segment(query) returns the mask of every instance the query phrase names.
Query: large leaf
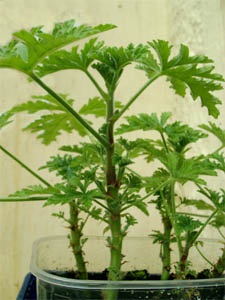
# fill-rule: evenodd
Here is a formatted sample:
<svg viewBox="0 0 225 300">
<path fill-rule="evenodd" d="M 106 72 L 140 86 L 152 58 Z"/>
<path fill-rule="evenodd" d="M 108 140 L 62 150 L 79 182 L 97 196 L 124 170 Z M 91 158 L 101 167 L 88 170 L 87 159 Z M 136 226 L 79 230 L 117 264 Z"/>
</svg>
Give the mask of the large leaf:
<svg viewBox="0 0 225 300">
<path fill-rule="evenodd" d="M 60 105 L 53 97 L 47 94 L 48 95 L 33 96 L 31 100 L 22 104 L 14 106 L 7 114 L 14 114 L 22 112 L 26 112 L 29 114 L 34 114 L 43 111 L 43 115 L 38 114 L 36 119 L 27 125 L 24 129 L 37 134 L 38 139 L 41 139 L 42 143 L 47 145 L 56 140 L 57 137 L 64 131 L 70 133 L 75 130 L 82 136 L 85 136 L 87 133 L 83 126 L 71 115 L 66 112 L 65 108 Z M 74 100 L 69 98 L 65 95 L 61 95 L 68 104 L 73 105 Z"/>
<path fill-rule="evenodd" d="M 214 117 L 218 117 L 219 113 L 218 107 L 216 106 L 222 102 L 215 96 L 211 93 L 217 90 L 221 90 L 223 88 L 220 82 L 224 81 L 222 75 L 211 72 L 214 70 L 214 66 L 210 65 L 213 61 L 206 56 L 200 55 L 190 56 L 188 47 L 184 45 L 181 45 L 178 55 L 170 59 L 172 46 L 166 41 L 160 40 L 149 43 L 150 48 L 154 50 L 159 60 L 153 60 L 153 54 L 141 58 L 138 68 L 144 70 L 149 78 L 155 75 L 167 77 L 171 84 L 171 88 L 173 88 L 177 94 L 183 97 L 185 96 L 188 88 L 189 88 L 193 100 L 200 98 L 202 106 L 207 107 L 208 113 Z"/>
<path fill-rule="evenodd" d="M 82 25 L 78 26 L 74 20 L 69 20 L 62 23 L 56 23 L 51 33 L 45 33 L 42 26 L 37 27 L 33 28 L 29 31 L 24 29 L 14 33 L 13 36 L 13 40 L 7 45 L 0 48 L 0 67 L 5 68 L 12 68 L 29 74 L 37 64 L 41 63 L 44 58 L 52 53 L 58 49 L 63 47 L 69 44 L 74 42 L 85 38 L 105 31 L 113 28 L 116 26 L 108 24 L 104 25 L 100 25 L 93 27 L 86 25 Z"/>
</svg>

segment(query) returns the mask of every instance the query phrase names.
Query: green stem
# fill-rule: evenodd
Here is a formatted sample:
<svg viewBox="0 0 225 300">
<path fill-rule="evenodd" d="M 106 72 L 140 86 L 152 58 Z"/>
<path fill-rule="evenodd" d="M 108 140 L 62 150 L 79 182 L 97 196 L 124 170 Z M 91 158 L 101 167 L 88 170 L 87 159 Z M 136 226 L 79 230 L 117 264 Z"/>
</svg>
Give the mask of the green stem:
<svg viewBox="0 0 225 300">
<path fill-rule="evenodd" d="M 208 260 L 208 259 L 199 248 L 196 244 L 195 247 L 200 255 L 206 262 L 212 266 L 214 266 L 212 262 Z"/>
<path fill-rule="evenodd" d="M 196 241 L 201 234 L 205 228 L 209 223 L 214 216 L 218 213 L 219 209 L 216 209 L 208 218 L 205 222 L 201 227 L 201 228 L 196 234 L 193 239 L 193 243 Z"/>
<path fill-rule="evenodd" d="M 120 111 L 121 112 L 117 113 L 114 120 L 117 121 L 129 108 L 135 101 L 148 87 L 148 86 L 158 78 L 161 76 L 161 73 L 157 74 L 156 74 L 152 77 L 143 85 L 141 89 L 138 90 L 138 91 L 127 103 Z"/>
<path fill-rule="evenodd" d="M 221 228 L 217 228 L 218 232 L 225 241 L 225 235 L 223 233 L 220 229 Z"/>
<path fill-rule="evenodd" d="M 48 199 L 48 197 L 44 196 L 35 196 L 31 197 L 8 197 L 4 198 L 2 197 L 0 198 L 0 202 L 21 202 L 38 201 L 43 201 Z"/>
<path fill-rule="evenodd" d="M 45 185 L 50 187 L 52 185 L 49 183 L 40 176 L 26 165 L 20 160 L 7 150 L 2 146 L 0 144 L 0 149 L 11 158 L 15 161 L 23 168 L 35 177 L 40 181 L 45 184 Z"/>
<path fill-rule="evenodd" d="M 75 111 L 61 96 L 56 93 L 39 78 L 39 77 L 32 73 L 30 76 L 34 81 L 46 91 L 53 97 L 57 100 L 58 103 L 63 107 L 77 120 L 82 124 L 84 128 L 92 134 L 103 146 L 107 147 L 108 145 L 106 140 L 85 121 L 80 115 L 80 114 Z"/>
<path fill-rule="evenodd" d="M 80 228 L 79 223 L 79 210 L 76 205 L 75 201 L 69 203 L 70 213 L 70 218 L 69 222 L 70 226 L 70 245 L 72 249 L 76 262 L 79 275 L 79 279 L 88 279 L 88 275 L 86 267 L 86 264 L 83 255 L 83 247 L 81 239 L 82 237 L 82 228 Z"/>
<path fill-rule="evenodd" d="M 171 241 L 171 235 L 172 225 L 170 219 L 171 218 L 165 217 L 162 218 L 164 230 L 164 240 L 162 246 L 162 253 L 161 257 L 162 261 L 162 271 L 161 280 L 168 280 L 170 275 L 171 261 L 171 249 L 170 245 Z"/>
<path fill-rule="evenodd" d="M 103 99 L 106 100 L 107 100 L 107 95 L 100 86 L 95 79 L 91 74 L 91 73 L 88 72 L 88 70 L 86 70 L 85 73 L 94 85 L 100 94 Z"/>
</svg>

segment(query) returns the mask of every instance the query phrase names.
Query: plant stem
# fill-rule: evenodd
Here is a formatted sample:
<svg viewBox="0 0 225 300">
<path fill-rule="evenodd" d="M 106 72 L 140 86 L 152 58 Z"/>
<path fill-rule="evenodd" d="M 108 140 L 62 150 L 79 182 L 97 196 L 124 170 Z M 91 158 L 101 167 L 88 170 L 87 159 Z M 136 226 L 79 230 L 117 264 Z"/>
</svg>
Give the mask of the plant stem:
<svg viewBox="0 0 225 300">
<path fill-rule="evenodd" d="M 2 198 L 1 196 L 0 201 L 1 202 L 21 202 L 38 201 L 43 201 L 48 199 L 48 197 L 44 196 L 35 196 L 31 197 L 10 197 Z"/>
<path fill-rule="evenodd" d="M 135 101 L 148 87 L 151 83 L 155 81 L 157 78 L 161 76 L 161 73 L 157 74 L 156 74 L 152 77 L 143 85 L 141 89 L 138 90 L 138 91 L 127 103 L 120 111 L 121 112 L 117 113 L 114 119 L 116 121 L 124 114 Z"/>
<path fill-rule="evenodd" d="M 30 76 L 34 81 L 46 91 L 53 97 L 55 98 L 60 105 L 66 109 L 68 113 L 69 113 L 77 120 L 82 124 L 84 128 L 92 134 L 103 146 L 107 147 L 108 145 L 106 140 L 92 127 L 80 116 L 80 114 L 75 111 L 61 96 L 56 93 L 47 85 L 42 81 L 39 77 L 32 73 Z"/>
<path fill-rule="evenodd" d="M 162 271 L 161 280 L 168 280 L 170 275 L 171 259 L 171 252 L 170 245 L 172 225 L 170 220 L 169 217 L 165 216 L 166 217 L 162 217 L 163 224 L 164 230 L 164 240 L 162 246 L 162 253 L 161 257 L 162 261 Z"/>
<path fill-rule="evenodd" d="M 70 218 L 69 222 L 70 226 L 70 236 L 69 234 L 70 241 L 70 245 L 72 249 L 76 262 L 79 275 L 79 279 L 88 279 L 88 275 L 86 267 L 86 264 L 84 260 L 83 253 L 83 247 L 81 239 L 82 237 L 82 228 L 80 228 L 79 223 L 79 211 L 75 202 L 75 201 L 69 203 L 70 214 Z"/>
<path fill-rule="evenodd" d="M 114 106 L 113 91 L 109 92 L 110 100 L 107 101 L 107 113 L 106 117 L 107 125 L 107 133 L 108 145 L 106 153 L 106 170 L 107 194 L 108 198 L 107 203 L 110 212 L 109 215 L 109 223 L 111 232 L 110 249 L 111 254 L 109 272 L 109 280 L 120 280 L 120 272 L 122 256 L 121 252 L 122 250 L 122 243 L 121 220 L 121 209 L 120 204 L 118 200 L 118 196 L 119 184 L 117 181 L 116 172 L 115 166 L 113 162 L 114 154 L 114 123 L 113 119 L 114 111 Z"/>
<path fill-rule="evenodd" d="M 213 263 L 210 261 L 208 259 L 202 252 L 196 244 L 195 246 L 196 248 L 201 257 L 209 264 L 212 266 L 213 266 Z"/>
<path fill-rule="evenodd" d="M 1 145 L 0 144 L 0 149 L 11 158 L 15 161 L 23 168 L 35 177 L 40 181 L 45 184 L 45 185 L 50 187 L 52 185 L 49 183 L 35 172 L 26 165 L 20 160 L 7 150 Z"/>
<path fill-rule="evenodd" d="M 103 99 L 106 100 L 107 100 L 107 95 L 100 86 L 95 79 L 87 69 L 85 72 L 85 73 L 94 85 L 100 94 Z"/>
</svg>

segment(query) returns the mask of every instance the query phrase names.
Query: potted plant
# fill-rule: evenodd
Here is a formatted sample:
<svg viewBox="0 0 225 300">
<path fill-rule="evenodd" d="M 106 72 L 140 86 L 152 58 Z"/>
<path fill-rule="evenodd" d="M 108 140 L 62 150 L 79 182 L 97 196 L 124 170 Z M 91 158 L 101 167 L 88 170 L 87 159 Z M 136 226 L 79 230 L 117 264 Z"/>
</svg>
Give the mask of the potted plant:
<svg viewBox="0 0 225 300">
<path fill-rule="evenodd" d="M 60 147 L 58 155 L 50 157 L 43 167 L 57 176 L 57 183 L 51 184 L 1 144 L 0 149 L 36 178 L 39 183 L 18 191 L 0 201 L 44 201 L 45 205 L 61 205 L 68 207 L 68 212 L 62 211 L 54 215 L 68 224 L 68 237 L 44 238 L 35 243 L 31 269 L 38 279 L 38 299 L 208 299 L 224 299 L 225 242 L 223 228 L 225 224 L 225 192 L 222 186 L 215 191 L 206 180 L 213 177 L 219 181 L 225 170 L 224 148 L 225 144 L 225 131 L 212 121 L 193 128 L 179 120 L 173 121 L 171 112 L 165 112 L 158 116 L 155 112 L 127 115 L 128 110 L 151 85 L 154 81 L 163 76 L 168 80 L 172 90 L 183 98 L 189 90 L 192 100 L 198 99 L 212 117 L 217 118 L 219 114 L 218 105 L 222 103 L 213 93 L 222 89 L 223 76 L 213 72 L 212 60 L 202 55 L 190 55 L 188 47 L 182 44 L 177 55 L 172 56 L 172 47 L 167 41 L 157 40 L 144 44 L 112 47 L 92 36 L 116 27 L 108 24 L 94 27 L 83 25 L 77 26 L 73 19 L 55 25 L 51 33 L 45 33 L 42 27 L 15 32 L 10 43 L 0 48 L 0 67 L 18 70 L 42 88 L 43 94 L 33 96 L 24 104 L 17 104 L 0 115 L 0 128 L 4 127 L 12 121 L 15 115 L 23 113 L 32 117 L 25 130 L 36 134 L 43 144 L 49 145 L 62 133 L 77 132 L 81 137 L 80 141 L 72 140 L 71 144 Z M 45 76 L 68 69 L 84 73 L 96 90 L 96 94 L 76 111 L 74 99 L 51 88 L 45 81 Z M 126 101 L 118 101 L 117 88 L 126 68 L 133 64 L 138 72 L 143 71 L 147 78 L 136 92 Z M 152 206 L 158 210 L 162 223 L 144 239 L 128 238 L 129 229 L 138 222 L 135 212 L 139 210 L 151 219 Z M 90 218 L 105 224 L 103 236 L 95 239 L 84 236 L 84 227 Z M 212 251 L 206 251 L 207 240 L 202 239 L 202 233 L 209 227 L 213 227 L 219 236 L 212 248 L 216 257 L 210 258 Z M 207 154 L 196 151 L 198 143 L 210 135 L 217 139 L 214 149 Z M 196 197 L 192 198 L 179 192 L 179 188 L 189 185 L 196 191 Z M 145 161 L 148 175 L 137 172 L 138 158 Z M 208 267 L 203 270 L 196 270 L 193 258 L 207 262 Z M 91 38 L 81 46 L 74 46 L 68 50 L 67 46 L 86 37 Z M 148 132 L 148 137 L 130 137 L 130 132 Z M 86 257 L 95 250 L 96 267 Z M 161 266 L 159 274 L 153 275 L 153 263 Z M 148 253 L 140 265 L 132 260 L 132 254 L 137 260 L 143 258 L 143 252 Z M 151 258 L 157 244 L 156 258 Z M 64 267 L 61 271 L 56 260 Z M 68 254 L 68 259 L 64 253 L 64 249 Z"/>
</svg>

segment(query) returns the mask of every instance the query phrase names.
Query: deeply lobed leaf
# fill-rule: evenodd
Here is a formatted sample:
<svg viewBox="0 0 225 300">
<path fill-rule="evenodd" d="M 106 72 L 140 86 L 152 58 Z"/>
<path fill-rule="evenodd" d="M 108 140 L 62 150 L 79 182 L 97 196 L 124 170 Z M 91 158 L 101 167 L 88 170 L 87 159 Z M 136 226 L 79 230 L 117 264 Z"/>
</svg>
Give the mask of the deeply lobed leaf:
<svg viewBox="0 0 225 300">
<path fill-rule="evenodd" d="M 93 27 L 86 25 L 82 25 L 78 26 L 74 20 L 69 20 L 64 22 L 55 24 L 55 25 L 51 33 L 45 33 L 42 26 L 33 28 L 29 31 L 23 29 L 13 34 L 14 40 L 7 45 L 0 48 L 0 67 L 5 68 L 12 68 L 30 74 L 38 63 L 41 63 L 43 59 L 58 49 L 63 47 L 71 43 L 102 32 L 115 28 L 115 26 L 110 24 L 100 25 Z"/>
</svg>

